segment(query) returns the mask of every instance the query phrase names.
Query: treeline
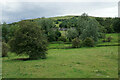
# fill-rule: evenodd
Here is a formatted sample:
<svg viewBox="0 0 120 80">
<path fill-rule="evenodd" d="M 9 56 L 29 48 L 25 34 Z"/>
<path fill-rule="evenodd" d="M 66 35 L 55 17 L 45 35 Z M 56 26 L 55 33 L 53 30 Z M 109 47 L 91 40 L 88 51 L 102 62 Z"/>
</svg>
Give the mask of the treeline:
<svg viewBox="0 0 120 80">
<path fill-rule="evenodd" d="M 38 57 L 42 58 L 46 58 L 46 56 L 47 46 L 48 42 L 55 42 L 53 41 L 60 42 L 72 42 L 72 47 L 78 48 L 83 46 L 92 47 L 96 44 L 100 37 L 101 38 L 105 38 L 105 33 L 119 33 L 120 31 L 120 19 L 118 18 L 105 18 L 95 17 L 91 17 L 84 13 L 80 16 L 76 16 L 71 18 L 64 19 L 60 19 L 44 18 L 44 17 L 39 19 L 31 20 L 23 20 L 19 22 L 10 24 L 6 24 L 5 22 L 1 25 L 2 29 L 2 36 L 3 46 L 5 49 L 8 45 L 10 50 L 10 51 L 14 52 L 18 54 L 25 53 L 23 54 L 28 54 L 31 59 L 38 58 Z M 65 31 L 65 35 L 62 35 L 60 31 L 60 28 L 65 28 L 64 33 Z M 5 51 L 4 49 L 3 51 Z"/>
<path fill-rule="evenodd" d="M 73 38 L 77 36 L 79 34 L 80 36 L 80 32 L 79 30 L 77 34 L 76 31 L 76 29 L 78 29 L 82 23 L 80 20 L 80 17 L 85 16 L 87 16 L 87 14 L 83 14 L 80 16 L 75 16 L 71 18 L 67 19 L 60 19 L 54 20 L 54 18 L 52 19 L 46 18 L 42 17 L 44 18 L 35 19 L 27 20 L 22 20 L 25 21 L 34 22 L 38 24 L 45 33 L 47 35 L 48 39 L 50 42 L 60 40 L 58 39 L 61 35 L 60 31 L 62 27 L 65 31 L 67 30 L 66 36 L 67 36 L 67 39 L 68 37 L 70 41 L 70 35 L 67 35 L 69 33 L 73 33 L 73 37 L 72 35 Z M 120 31 L 120 26 L 119 28 L 120 23 L 120 19 L 118 18 L 109 18 L 93 17 L 89 17 L 88 15 L 89 18 L 94 19 L 98 22 L 98 26 L 102 33 L 119 33 Z M 16 23 L 6 24 L 5 22 L 1 25 L 3 26 L 2 31 L 3 41 L 8 42 L 11 37 L 14 36 L 14 33 L 18 28 L 21 21 Z M 58 24 L 58 26 L 55 25 Z"/>
<path fill-rule="evenodd" d="M 110 18 L 95 17 L 91 17 L 91 18 L 95 18 L 99 23 L 102 27 L 104 33 L 116 33 L 120 32 L 120 29 L 118 25 L 120 24 L 120 19 L 116 17 L 117 18 L 112 18 L 108 17 Z M 79 18 L 80 17 L 72 17 L 74 18 L 67 19 L 63 19 L 55 21 L 57 25 L 59 23 L 60 23 L 59 26 L 61 28 L 66 28 L 77 27 L 78 26 L 77 22 Z"/>
</svg>

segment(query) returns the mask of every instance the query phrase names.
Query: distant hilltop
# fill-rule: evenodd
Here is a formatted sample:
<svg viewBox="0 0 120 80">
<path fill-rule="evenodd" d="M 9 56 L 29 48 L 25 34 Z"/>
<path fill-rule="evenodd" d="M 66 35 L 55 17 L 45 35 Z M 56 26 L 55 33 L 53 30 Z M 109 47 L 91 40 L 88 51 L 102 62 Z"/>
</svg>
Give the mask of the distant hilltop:
<svg viewBox="0 0 120 80">
<path fill-rule="evenodd" d="M 62 21 L 60 20 L 64 20 L 76 17 L 80 17 L 82 15 L 65 15 L 67 16 L 62 16 L 50 17 L 46 19 L 51 19 L 55 21 L 58 20 Z M 39 20 L 43 18 L 47 18 L 46 17 L 42 17 L 40 18 L 30 19 L 20 20 L 23 21 L 34 21 Z M 12 24 L 16 24 L 20 22 L 19 20 L 18 22 L 8 23 L 11 25 Z M 99 18 L 103 18 L 104 19 L 109 18 L 113 18 L 111 17 L 97 17 Z M 96 16 L 88 16 L 90 17 L 97 18 Z"/>
</svg>

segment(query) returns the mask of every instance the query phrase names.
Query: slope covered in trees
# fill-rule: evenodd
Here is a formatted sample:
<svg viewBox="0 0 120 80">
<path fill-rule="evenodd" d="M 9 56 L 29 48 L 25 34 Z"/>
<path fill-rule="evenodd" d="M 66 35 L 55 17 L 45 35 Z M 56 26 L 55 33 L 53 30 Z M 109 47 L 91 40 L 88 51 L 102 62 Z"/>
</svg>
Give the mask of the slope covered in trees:
<svg viewBox="0 0 120 80">
<path fill-rule="evenodd" d="M 72 41 L 75 43 L 77 43 L 77 41 L 80 41 L 84 44 L 76 44 L 82 46 L 82 45 L 87 46 L 85 42 L 90 42 L 88 44 L 94 46 L 93 44 L 97 43 L 97 41 L 101 38 L 105 39 L 105 34 L 108 33 L 119 33 L 120 31 L 119 27 L 120 25 L 120 19 L 118 18 L 105 18 L 88 16 L 88 15 L 84 13 L 80 16 L 64 16 L 60 17 L 44 18 L 45 17 L 35 19 L 23 20 L 19 22 L 9 24 L 3 23 L 2 26 L 2 36 L 3 42 L 8 43 L 10 43 L 10 46 L 11 50 L 17 53 L 24 53 L 26 52 L 29 53 L 29 49 L 27 47 L 25 51 L 25 52 L 24 52 L 22 47 L 28 45 L 35 45 L 39 44 L 34 51 L 30 51 L 33 52 L 34 52 L 41 49 L 42 53 L 45 53 L 46 49 L 47 51 L 47 47 L 46 45 L 47 41 L 50 42 L 59 42 L 57 43 L 64 42 L 68 42 L 72 43 Z M 64 31 L 65 35 L 64 34 L 63 36 L 61 31 Z M 39 46 L 45 46 L 44 47 L 44 50 L 43 47 L 42 47 Z M 34 43 L 34 38 L 36 39 Z M 22 46 L 20 46 L 20 45 L 25 44 Z M 19 46 L 20 48 L 16 48 Z M 30 54 L 27 55 L 31 55 L 31 53 Z M 27 36 L 30 35 L 29 37 Z M 42 37 L 44 36 L 45 38 Z M 15 44 L 13 43 L 16 42 Z M 37 48 L 39 47 L 39 49 Z M 19 36 L 21 37 L 18 37 Z M 19 51 L 21 52 L 18 52 Z"/>
</svg>

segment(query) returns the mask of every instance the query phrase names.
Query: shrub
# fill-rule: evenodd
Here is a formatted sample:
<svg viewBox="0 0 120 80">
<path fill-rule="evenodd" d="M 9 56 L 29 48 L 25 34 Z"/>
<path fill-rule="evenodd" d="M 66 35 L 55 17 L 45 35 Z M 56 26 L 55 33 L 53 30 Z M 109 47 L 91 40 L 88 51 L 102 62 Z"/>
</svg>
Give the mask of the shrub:
<svg viewBox="0 0 120 80">
<path fill-rule="evenodd" d="M 94 45 L 94 40 L 92 38 L 88 37 L 84 40 L 84 43 L 83 41 L 84 46 L 89 47 L 93 47 Z"/>
<path fill-rule="evenodd" d="M 67 40 L 67 38 L 63 36 L 62 36 L 58 38 L 58 41 L 61 41 L 66 42 Z"/>
<path fill-rule="evenodd" d="M 7 57 L 7 52 L 8 54 L 9 49 L 8 45 L 4 42 L 2 42 L 2 57 Z"/>
<path fill-rule="evenodd" d="M 13 53 L 14 52 L 19 55 L 20 54 L 25 54 L 29 55 L 29 58 L 32 59 L 46 58 L 47 45 L 47 41 L 45 36 L 39 27 L 33 22 L 29 22 L 25 21 L 27 22 L 21 22 L 20 24 L 20 28 L 15 32 L 15 36 L 9 41 L 10 49 Z"/>
<path fill-rule="evenodd" d="M 72 40 L 72 47 L 74 48 L 78 48 L 82 46 L 82 40 L 78 39 L 80 38 L 76 38 Z"/>
</svg>

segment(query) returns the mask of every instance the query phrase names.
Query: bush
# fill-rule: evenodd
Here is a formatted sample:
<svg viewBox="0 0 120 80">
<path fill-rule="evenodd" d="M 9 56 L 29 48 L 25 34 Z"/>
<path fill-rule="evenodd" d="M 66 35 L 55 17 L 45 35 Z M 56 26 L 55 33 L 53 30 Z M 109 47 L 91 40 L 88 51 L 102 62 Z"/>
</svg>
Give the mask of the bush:
<svg viewBox="0 0 120 80">
<path fill-rule="evenodd" d="M 82 46 L 82 40 L 78 39 L 80 38 L 76 38 L 72 40 L 72 47 L 74 48 L 78 48 Z"/>
<path fill-rule="evenodd" d="M 66 42 L 67 40 L 67 38 L 63 36 L 62 36 L 58 38 L 58 41 L 61 41 Z"/>
<path fill-rule="evenodd" d="M 8 54 L 9 49 L 8 45 L 4 42 L 2 42 L 2 57 L 7 57 L 7 52 Z"/>
<path fill-rule="evenodd" d="M 94 40 L 92 38 L 88 37 L 84 40 L 83 44 L 84 46 L 89 47 L 93 47 L 94 45 Z"/>
<path fill-rule="evenodd" d="M 46 58 L 47 44 L 47 40 L 45 36 L 39 27 L 33 22 L 29 22 L 25 21 L 27 22 L 21 22 L 20 25 L 20 29 L 19 29 L 15 32 L 15 36 L 9 41 L 10 49 L 13 53 L 14 52 L 19 55 L 20 54 L 25 54 L 29 55 L 29 58 L 32 59 Z"/>
</svg>

